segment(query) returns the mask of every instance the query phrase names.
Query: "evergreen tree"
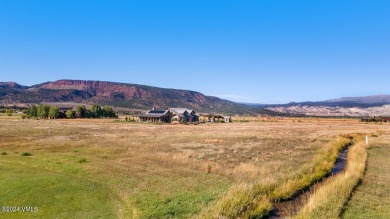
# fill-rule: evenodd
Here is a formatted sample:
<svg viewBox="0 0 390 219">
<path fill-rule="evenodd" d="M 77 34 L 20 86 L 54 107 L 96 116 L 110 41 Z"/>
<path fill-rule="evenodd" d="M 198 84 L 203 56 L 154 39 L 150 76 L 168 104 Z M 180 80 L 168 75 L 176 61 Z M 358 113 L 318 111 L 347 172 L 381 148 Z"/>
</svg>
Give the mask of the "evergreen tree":
<svg viewBox="0 0 390 219">
<path fill-rule="evenodd" d="M 116 117 L 116 116 L 115 112 L 114 112 L 112 107 L 106 106 L 104 106 L 102 111 L 103 113 L 103 117 L 108 118 L 112 118 Z"/>
<path fill-rule="evenodd" d="M 80 118 L 84 118 L 87 117 L 87 110 L 85 106 L 83 105 L 79 105 L 81 106 L 77 106 L 76 111 L 76 117 Z"/>
<path fill-rule="evenodd" d="M 97 104 L 94 104 L 91 109 L 91 111 L 93 115 L 94 118 L 98 118 L 102 117 L 102 111 L 101 107 Z"/>
<path fill-rule="evenodd" d="M 86 112 L 86 118 L 93 118 L 94 117 L 92 111 L 89 109 L 87 109 Z"/>
</svg>

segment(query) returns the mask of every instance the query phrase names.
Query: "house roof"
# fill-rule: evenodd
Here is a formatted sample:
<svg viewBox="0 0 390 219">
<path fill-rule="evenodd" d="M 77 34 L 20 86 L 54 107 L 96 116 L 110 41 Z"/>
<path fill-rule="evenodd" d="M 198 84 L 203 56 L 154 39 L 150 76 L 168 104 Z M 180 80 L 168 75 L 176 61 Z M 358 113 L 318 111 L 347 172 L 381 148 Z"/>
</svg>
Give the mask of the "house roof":
<svg viewBox="0 0 390 219">
<path fill-rule="evenodd" d="M 140 117 L 158 118 L 164 116 L 166 116 L 168 112 L 168 110 L 149 110 L 148 112 L 144 114 L 139 116 Z"/>
<path fill-rule="evenodd" d="M 170 108 L 168 109 L 176 113 L 177 114 L 184 114 L 185 112 L 190 113 L 193 111 L 195 112 L 196 111 L 185 108 Z"/>
<path fill-rule="evenodd" d="M 165 114 L 155 113 L 151 113 L 147 114 L 141 115 L 138 117 L 142 117 L 155 118 L 159 118 L 163 116 L 165 116 Z"/>
<path fill-rule="evenodd" d="M 152 113 L 159 114 L 163 113 L 164 115 L 166 112 L 166 110 L 151 110 L 146 113 Z"/>
</svg>

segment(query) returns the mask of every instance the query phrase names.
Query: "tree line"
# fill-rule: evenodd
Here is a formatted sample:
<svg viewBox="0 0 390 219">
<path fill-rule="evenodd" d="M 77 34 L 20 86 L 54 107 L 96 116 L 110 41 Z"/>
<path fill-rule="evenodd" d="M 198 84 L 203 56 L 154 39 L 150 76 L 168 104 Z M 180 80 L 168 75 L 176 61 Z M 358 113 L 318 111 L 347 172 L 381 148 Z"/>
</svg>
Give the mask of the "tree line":
<svg viewBox="0 0 390 219">
<path fill-rule="evenodd" d="M 95 103 L 91 108 L 92 109 L 88 109 L 83 105 L 77 106 L 75 110 L 72 109 L 65 112 L 61 111 L 58 106 L 52 106 L 45 104 L 36 105 L 30 106 L 27 110 L 27 118 L 55 119 L 62 118 L 118 118 L 112 107 L 106 106 L 102 107 Z"/>
</svg>

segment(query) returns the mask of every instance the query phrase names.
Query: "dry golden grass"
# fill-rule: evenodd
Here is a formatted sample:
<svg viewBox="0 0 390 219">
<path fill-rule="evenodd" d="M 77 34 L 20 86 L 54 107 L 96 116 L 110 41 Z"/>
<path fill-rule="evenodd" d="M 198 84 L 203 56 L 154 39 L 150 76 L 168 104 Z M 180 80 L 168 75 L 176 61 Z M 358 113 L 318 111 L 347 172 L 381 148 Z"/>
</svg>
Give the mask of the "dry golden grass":
<svg viewBox="0 0 390 219">
<path fill-rule="evenodd" d="M 111 120 L 23 120 L 16 118 L 0 118 L 0 151 L 9 154 L 0 157 L 0 165 L 9 167 L 18 166 L 34 167 L 36 171 L 43 170 L 49 173 L 63 174 L 70 179 L 75 178 L 94 182 L 110 194 L 110 199 L 106 200 L 115 206 L 115 218 L 168 218 L 173 217 L 186 218 L 195 216 L 208 206 L 214 214 L 207 214 L 208 218 L 239 207 L 228 215 L 241 215 L 245 218 L 255 215 L 265 215 L 272 207 L 271 200 L 288 198 L 300 188 L 319 177 L 309 172 L 319 172 L 315 168 L 326 171 L 330 165 L 328 158 L 338 135 L 359 132 L 375 133 L 386 129 L 386 125 L 362 124 L 355 120 L 315 119 L 256 118 L 251 122 L 225 124 L 179 125 L 161 125 L 130 123 L 116 123 Z M 33 153 L 28 159 L 20 160 L 22 152 Z M 249 209 L 240 204 L 249 202 L 258 203 Z M 225 201 L 231 196 L 238 198 L 233 202 Z"/>
<path fill-rule="evenodd" d="M 200 216 L 202 218 L 216 218 L 220 217 L 235 218 L 237 217 L 244 218 L 262 217 L 267 215 L 271 211 L 273 207 L 271 203 L 277 201 L 289 199 L 301 190 L 306 188 L 317 181 L 330 172 L 340 150 L 350 143 L 350 139 L 345 137 L 339 137 L 335 142 L 329 143 L 323 147 L 317 155 L 312 158 L 312 161 L 304 165 L 298 169 L 300 171 L 293 171 L 284 175 L 278 180 L 275 181 L 273 178 L 263 178 L 248 182 L 239 184 L 231 187 L 230 191 L 214 205 L 204 210 Z"/>
<path fill-rule="evenodd" d="M 362 177 L 364 173 L 367 156 L 367 146 L 363 141 L 363 136 L 359 135 L 355 137 L 356 142 L 351 148 L 348 153 L 348 160 L 346 170 L 342 173 L 325 181 L 322 185 L 318 187 L 319 189 L 313 193 L 307 203 L 295 218 L 339 218 L 343 207 L 347 201 L 356 185 Z"/>
</svg>

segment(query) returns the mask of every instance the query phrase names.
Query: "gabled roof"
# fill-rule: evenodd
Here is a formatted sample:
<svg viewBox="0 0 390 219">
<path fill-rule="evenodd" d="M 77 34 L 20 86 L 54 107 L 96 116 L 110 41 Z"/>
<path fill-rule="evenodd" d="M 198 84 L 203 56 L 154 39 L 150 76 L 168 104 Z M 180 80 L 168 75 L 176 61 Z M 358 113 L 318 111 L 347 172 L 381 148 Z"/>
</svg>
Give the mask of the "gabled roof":
<svg viewBox="0 0 390 219">
<path fill-rule="evenodd" d="M 160 117 L 165 116 L 168 114 L 169 110 L 149 110 L 148 112 L 143 115 L 140 115 L 140 117 L 151 117 L 156 118 Z"/>
<path fill-rule="evenodd" d="M 190 109 L 184 108 L 169 108 L 169 110 L 170 110 L 177 114 L 185 114 L 185 112 L 190 113 L 193 111 L 194 113 L 195 111 Z"/>
</svg>

